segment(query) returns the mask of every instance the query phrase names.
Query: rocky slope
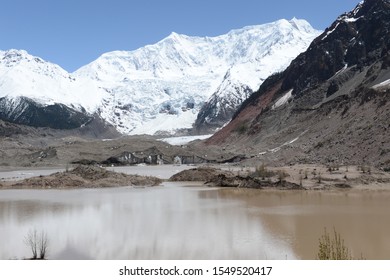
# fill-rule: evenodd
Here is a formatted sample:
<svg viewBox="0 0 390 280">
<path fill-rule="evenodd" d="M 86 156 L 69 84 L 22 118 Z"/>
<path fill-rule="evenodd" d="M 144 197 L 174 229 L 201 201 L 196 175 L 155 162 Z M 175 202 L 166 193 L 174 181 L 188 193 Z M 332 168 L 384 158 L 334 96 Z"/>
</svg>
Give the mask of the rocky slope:
<svg viewBox="0 0 390 280">
<path fill-rule="evenodd" d="M 298 56 L 285 71 L 271 76 L 262 85 L 259 90 L 250 96 L 238 110 L 230 123 L 205 143 L 209 145 L 222 145 L 227 148 L 245 153 L 258 161 L 267 161 L 280 164 L 318 162 L 326 163 L 376 165 L 386 170 L 390 170 L 390 103 L 388 102 L 390 90 L 390 3 L 386 0 L 367 0 L 362 2 L 352 11 L 342 15 L 311 44 L 307 51 Z"/>
</svg>

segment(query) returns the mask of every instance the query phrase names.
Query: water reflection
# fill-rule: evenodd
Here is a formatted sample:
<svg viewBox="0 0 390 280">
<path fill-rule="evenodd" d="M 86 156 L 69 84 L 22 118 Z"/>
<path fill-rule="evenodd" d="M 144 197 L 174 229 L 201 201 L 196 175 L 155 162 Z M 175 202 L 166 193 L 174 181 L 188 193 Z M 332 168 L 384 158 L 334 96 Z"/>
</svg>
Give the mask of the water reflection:
<svg viewBox="0 0 390 280">
<path fill-rule="evenodd" d="M 329 229 L 336 227 L 356 255 L 363 253 L 364 257 L 370 259 L 390 259 L 390 228 L 389 193 L 317 192 L 289 191 L 291 192 L 209 188 L 200 184 L 189 186 L 178 183 L 167 183 L 163 186 L 152 188 L 127 188 L 80 190 L 4 190 L 0 192 L 0 238 L 6 242 L 0 243 L 0 259 L 29 257 L 29 250 L 23 243 L 24 236 L 32 229 L 42 230 L 46 232 L 49 238 L 49 258 L 56 259 L 274 259 L 315 258 L 318 240 L 325 226 Z"/>
<path fill-rule="evenodd" d="M 263 226 L 261 220 L 251 214 L 244 202 L 233 199 L 226 199 L 218 189 L 210 189 L 200 185 L 191 187 L 178 184 L 168 183 L 163 187 L 138 189 L 130 188 L 122 188 L 99 190 L 37 191 L 29 190 L 3 190 L 0 202 L 0 239 L 10 241 L 0 244 L 1 259 L 29 257 L 29 251 L 23 243 L 24 235 L 32 228 L 46 231 L 50 239 L 49 257 L 56 259 L 66 258 L 75 259 L 263 259 L 294 258 L 294 254 L 289 245 L 282 240 L 273 238 Z"/>
<path fill-rule="evenodd" d="M 265 227 L 274 235 L 284 237 L 292 247 L 298 258 L 309 259 L 315 259 L 318 247 L 318 239 L 323 234 L 325 226 L 330 232 L 335 228 L 344 239 L 346 244 L 352 251 L 356 259 L 362 256 L 367 259 L 390 259 L 390 192 L 379 192 L 337 191 L 329 192 L 275 191 L 235 190 L 223 189 L 227 197 L 234 192 L 234 197 L 243 201 L 253 208 Z"/>
</svg>

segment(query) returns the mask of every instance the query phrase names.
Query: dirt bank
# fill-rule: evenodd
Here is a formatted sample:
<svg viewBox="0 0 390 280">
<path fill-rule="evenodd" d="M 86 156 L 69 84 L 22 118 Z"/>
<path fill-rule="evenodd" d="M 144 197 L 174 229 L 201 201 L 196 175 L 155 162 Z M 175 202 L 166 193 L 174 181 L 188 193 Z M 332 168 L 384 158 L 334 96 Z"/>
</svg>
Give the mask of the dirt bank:
<svg viewBox="0 0 390 280">
<path fill-rule="evenodd" d="M 231 177 L 235 175 L 234 172 L 228 171 L 224 171 L 218 168 L 208 167 L 199 167 L 197 168 L 190 169 L 188 170 L 184 170 L 172 176 L 169 180 L 172 181 L 210 181 L 218 175 L 222 174 Z"/>
<path fill-rule="evenodd" d="M 13 182 L 4 182 L 0 183 L 0 188 L 7 189 L 56 189 L 79 188 L 102 188 L 109 187 L 132 186 L 155 186 L 160 184 L 162 180 L 158 178 L 149 176 L 129 175 L 117 172 L 109 171 L 103 168 L 92 166 L 78 166 L 72 170 L 63 172 L 58 172 L 48 176 L 43 176 L 35 177 Z"/>
<path fill-rule="evenodd" d="M 390 174 L 370 167 L 360 166 L 330 166 L 308 165 L 299 165 L 284 167 L 267 167 L 262 165 L 255 168 L 246 168 L 226 170 L 208 167 L 196 168 L 183 171 L 171 177 L 170 180 L 175 181 L 202 181 L 210 185 L 226 187 L 239 187 L 265 189 L 269 188 L 286 189 L 295 189 L 314 190 L 337 189 L 376 190 L 390 190 Z"/>
</svg>

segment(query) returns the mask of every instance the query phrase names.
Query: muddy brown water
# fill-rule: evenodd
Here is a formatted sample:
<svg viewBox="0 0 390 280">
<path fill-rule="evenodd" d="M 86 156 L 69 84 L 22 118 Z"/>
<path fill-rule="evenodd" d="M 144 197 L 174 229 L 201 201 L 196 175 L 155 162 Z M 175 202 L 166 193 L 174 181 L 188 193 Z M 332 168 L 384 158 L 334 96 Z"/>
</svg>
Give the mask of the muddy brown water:
<svg viewBox="0 0 390 280">
<path fill-rule="evenodd" d="M 30 230 L 45 231 L 49 240 L 48 257 L 52 259 L 315 259 L 318 245 L 318 240 L 326 227 L 330 232 L 335 228 L 342 236 L 356 258 L 362 256 L 367 259 L 390 259 L 390 192 L 338 191 L 329 192 L 309 191 L 268 191 L 241 189 L 224 189 L 207 187 L 201 184 L 187 183 L 164 183 L 163 186 L 151 188 L 136 188 L 128 187 L 108 189 L 64 190 L 0 190 L 0 259 L 24 258 L 30 256 L 29 248 L 24 244 L 24 239 Z"/>
</svg>

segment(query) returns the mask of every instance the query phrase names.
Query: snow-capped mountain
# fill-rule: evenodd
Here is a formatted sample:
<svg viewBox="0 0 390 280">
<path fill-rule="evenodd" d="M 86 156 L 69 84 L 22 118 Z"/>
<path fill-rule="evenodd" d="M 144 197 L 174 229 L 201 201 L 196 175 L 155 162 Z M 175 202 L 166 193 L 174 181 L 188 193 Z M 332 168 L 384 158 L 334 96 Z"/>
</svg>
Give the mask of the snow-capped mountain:
<svg viewBox="0 0 390 280">
<path fill-rule="evenodd" d="M 0 118 L 12 122 L 40 127 L 49 127 L 63 129 L 75 128 L 89 122 L 94 111 L 98 109 L 100 105 L 100 100 L 105 92 L 97 87 L 94 81 L 80 77 L 73 76 L 57 65 L 45 61 L 40 58 L 33 56 L 22 50 L 9 50 L 7 51 L 0 51 Z"/>
<path fill-rule="evenodd" d="M 215 92 L 202 107 L 199 112 L 196 120 L 194 124 L 194 128 L 197 133 L 202 133 L 210 132 L 223 126 L 226 122 L 230 120 L 233 114 L 242 103 L 245 100 L 252 94 L 253 90 L 260 81 L 257 82 L 255 86 L 252 87 L 248 85 L 249 83 L 244 82 L 243 78 L 248 77 L 253 77 L 253 73 L 251 73 L 247 76 L 241 74 L 239 70 L 247 71 L 251 65 L 237 65 L 228 70 L 228 71 L 224 77 L 222 82 Z"/>
<path fill-rule="evenodd" d="M 10 50 L 6 51 L 0 51 L 0 97 L 5 97 L 12 99 L 23 96 L 31 99 L 43 105 L 51 105 L 56 103 L 60 103 L 80 110 L 83 108 L 89 112 L 94 112 L 100 104 L 104 91 L 98 89 L 94 81 L 80 77 L 76 77 L 55 64 L 45 61 L 38 57 L 33 56 L 22 50 Z"/>
<path fill-rule="evenodd" d="M 258 91 L 254 92 L 240 107 L 235 113 L 231 121 L 207 140 L 207 144 L 222 146 L 234 146 L 235 152 L 258 158 L 262 162 L 269 162 L 285 165 L 310 162 L 330 165 L 339 164 L 356 165 L 376 165 L 383 170 L 390 170 L 390 48 L 390 0 L 366 0 L 361 2 L 351 11 L 341 15 L 319 36 L 314 40 L 306 51 L 297 56 L 284 71 L 271 76 L 264 81 Z"/>
<path fill-rule="evenodd" d="M 227 71 L 221 84 L 201 109 L 194 126 L 197 131 L 207 131 L 214 130 L 221 127 L 229 121 L 234 113 L 245 99 L 249 97 L 251 93 L 257 90 L 265 79 L 273 73 L 283 71 L 298 54 L 306 50 L 310 43 L 320 33 L 314 29 L 304 20 L 298 20 L 294 18 L 290 21 L 282 20 L 276 22 L 268 25 L 260 26 L 255 29 L 258 33 L 256 40 L 252 47 L 258 50 L 256 54 L 245 61 L 235 64 Z"/>
<path fill-rule="evenodd" d="M 209 100 L 215 108 L 204 115 L 209 122 L 216 116 L 220 116 L 221 108 L 232 107 L 232 111 L 252 92 L 258 89 L 263 80 L 272 73 L 283 70 L 297 55 L 306 49 L 319 32 L 315 30 L 304 20 L 293 19 L 289 21 L 281 20 L 272 23 L 235 30 L 217 37 L 192 37 L 173 33 L 156 44 L 143 47 L 134 51 L 116 51 L 104 54 L 96 60 L 71 74 L 54 64 L 46 62 L 23 51 L 12 50 L 0 53 L 0 103 L 1 111 L 13 112 L 14 116 L 21 113 L 23 106 L 16 106 L 21 97 L 34 102 L 39 107 L 51 106 L 61 103 L 70 109 L 90 116 L 96 114 L 125 134 L 138 134 L 173 133 L 180 129 L 188 129 L 192 127 L 203 105 Z M 230 119 L 230 110 L 225 119 Z M 13 108 L 18 108 L 19 112 L 14 112 Z"/>
</svg>

